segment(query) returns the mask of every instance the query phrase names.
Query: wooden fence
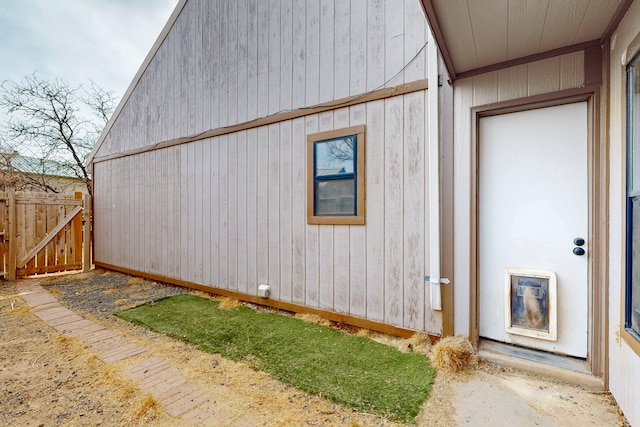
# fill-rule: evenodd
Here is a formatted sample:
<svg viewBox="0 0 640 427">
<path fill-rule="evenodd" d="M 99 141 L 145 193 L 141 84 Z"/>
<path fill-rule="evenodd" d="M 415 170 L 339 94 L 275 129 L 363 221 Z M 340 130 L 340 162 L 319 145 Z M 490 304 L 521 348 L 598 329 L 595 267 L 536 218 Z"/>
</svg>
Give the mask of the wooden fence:
<svg viewBox="0 0 640 427">
<path fill-rule="evenodd" d="M 0 192 L 0 265 L 2 269 L 0 275 L 10 280 L 29 275 L 75 270 L 88 270 L 91 264 L 90 211 L 90 196 L 80 193 L 70 196 L 47 193 L 21 193 L 10 189 L 7 193 Z"/>
</svg>

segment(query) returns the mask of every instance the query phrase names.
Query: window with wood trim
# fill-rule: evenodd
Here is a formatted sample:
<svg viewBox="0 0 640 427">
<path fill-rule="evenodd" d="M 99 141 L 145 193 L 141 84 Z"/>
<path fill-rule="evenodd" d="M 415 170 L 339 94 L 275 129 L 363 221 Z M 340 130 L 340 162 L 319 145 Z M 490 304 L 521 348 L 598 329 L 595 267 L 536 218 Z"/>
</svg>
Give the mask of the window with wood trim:
<svg viewBox="0 0 640 427">
<path fill-rule="evenodd" d="M 307 140 L 308 172 L 307 205 L 307 223 L 312 224 L 365 224 L 365 125 L 308 135 Z"/>
<path fill-rule="evenodd" d="M 625 330 L 635 341 L 640 341 L 640 55 L 637 55 L 630 63 L 627 68 L 627 148 L 626 229 L 626 279 L 624 297 L 624 322 Z"/>
</svg>

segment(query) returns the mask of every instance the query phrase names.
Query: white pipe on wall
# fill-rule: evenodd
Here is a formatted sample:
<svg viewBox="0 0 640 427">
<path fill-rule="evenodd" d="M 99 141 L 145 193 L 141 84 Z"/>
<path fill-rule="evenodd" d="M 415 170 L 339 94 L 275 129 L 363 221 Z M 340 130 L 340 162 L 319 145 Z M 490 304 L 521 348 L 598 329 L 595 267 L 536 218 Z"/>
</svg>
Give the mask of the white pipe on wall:
<svg viewBox="0 0 640 427">
<path fill-rule="evenodd" d="M 440 138 L 439 115 L 438 78 L 438 50 L 433 36 L 429 30 L 428 36 L 427 57 L 427 74 L 429 85 L 427 96 L 428 114 L 428 149 L 429 157 L 428 161 L 429 197 L 429 216 L 428 220 L 430 233 L 429 252 L 429 275 L 424 278 L 429 282 L 430 304 L 432 310 L 442 310 L 441 289 L 441 283 L 448 283 L 449 281 L 440 277 L 441 254 L 440 249 L 441 244 L 440 225 L 440 154 L 439 150 Z"/>
</svg>

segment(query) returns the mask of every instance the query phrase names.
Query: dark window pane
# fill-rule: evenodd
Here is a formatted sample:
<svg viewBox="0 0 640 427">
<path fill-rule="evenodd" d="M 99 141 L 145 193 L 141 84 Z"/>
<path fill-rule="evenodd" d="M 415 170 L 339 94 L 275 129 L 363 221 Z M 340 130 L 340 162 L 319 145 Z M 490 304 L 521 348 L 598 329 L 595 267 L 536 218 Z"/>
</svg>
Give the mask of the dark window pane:
<svg viewBox="0 0 640 427">
<path fill-rule="evenodd" d="M 631 268 L 631 282 L 628 288 L 631 294 L 626 296 L 631 302 L 630 312 L 628 319 L 634 331 L 640 334 L 640 197 L 636 197 L 631 200 L 631 222 L 630 226 L 631 238 L 631 252 L 630 256 Z"/>
<path fill-rule="evenodd" d="M 320 181 L 315 183 L 315 215 L 323 216 L 356 215 L 355 206 L 355 179 L 338 179 L 340 180 Z"/>
</svg>

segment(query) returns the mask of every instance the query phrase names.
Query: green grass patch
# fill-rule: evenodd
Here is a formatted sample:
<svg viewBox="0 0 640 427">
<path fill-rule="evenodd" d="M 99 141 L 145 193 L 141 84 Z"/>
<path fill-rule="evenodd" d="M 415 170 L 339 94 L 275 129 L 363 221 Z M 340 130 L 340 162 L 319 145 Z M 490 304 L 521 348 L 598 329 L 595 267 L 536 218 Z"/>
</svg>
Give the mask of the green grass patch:
<svg viewBox="0 0 640 427">
<path fill-rule="evenodd" d="M 337 403 L 368 412 L 381 414 L 398 421 L 412 424 L 430 391 L 435 374 L 426 357 L 416 353 L 403 353 L 392 347 L 378 343 L 363 337 L 348 335 L 330 328 L 279 314 L 260 312 L 243 306 L 232 310 L 218 310 L 218 302 L 191 295 L 179 295 L 160 300 L 118 313 L 120 318 L 192 344 L 209 353 L 215 353 L 236 361 L 242 361 L 284 383 L 292 385 L 313 395 L 321 395 Z"/>
</svg>

